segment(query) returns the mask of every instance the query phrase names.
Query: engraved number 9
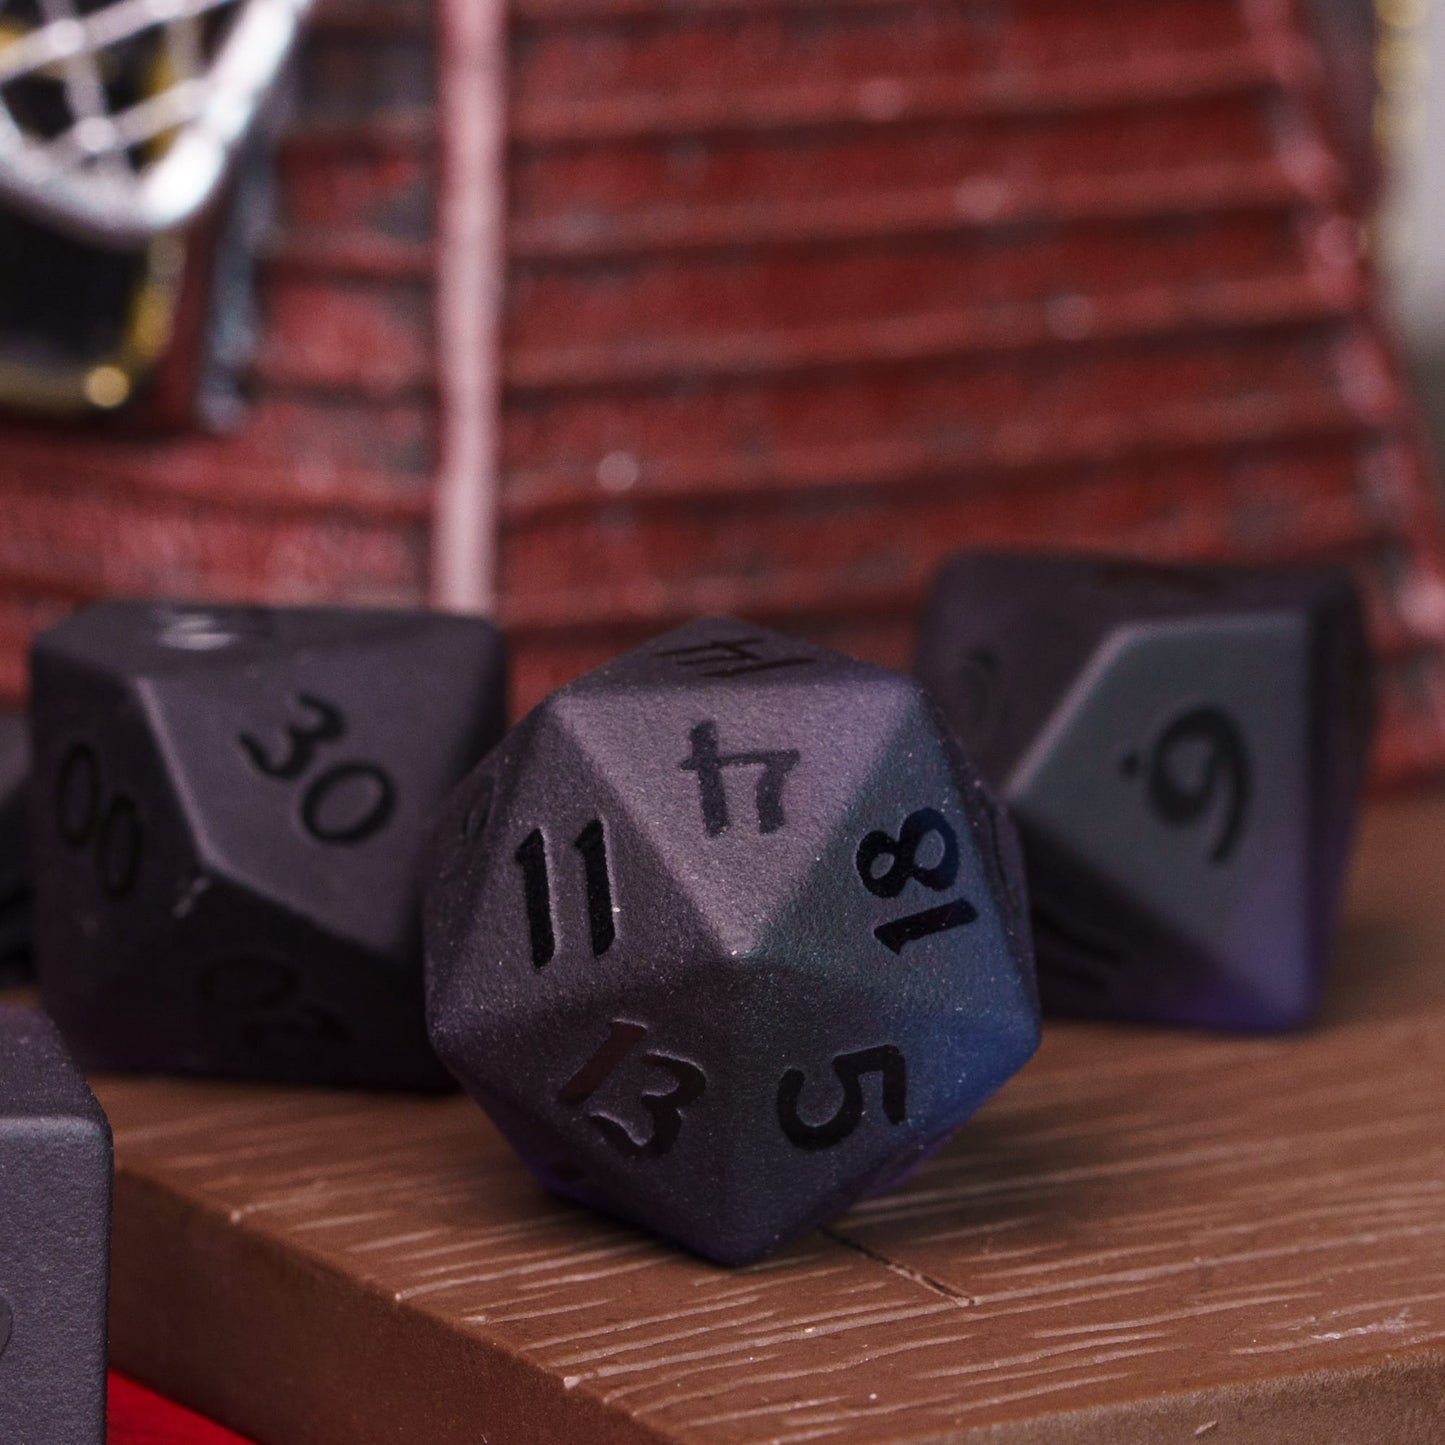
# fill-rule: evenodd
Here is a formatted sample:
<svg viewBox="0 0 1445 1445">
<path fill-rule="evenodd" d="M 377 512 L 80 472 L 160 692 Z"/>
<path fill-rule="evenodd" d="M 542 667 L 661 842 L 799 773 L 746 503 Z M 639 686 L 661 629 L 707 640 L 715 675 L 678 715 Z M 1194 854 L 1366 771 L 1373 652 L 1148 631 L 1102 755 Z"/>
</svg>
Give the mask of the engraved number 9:
<svg viewBox="0 0 1445 1445">
<path fill-rule="evenodd" d="M 1222 865 L 1234 852 L 1243 829 L 1252 797 L 1252 773 L 1248 752 L 1240 729 L 1226 713 L 1212 706 L 1201 706 L 1178 716 L 1163 730 L 1152 750 L 1146 784 L 1150 807 L 1161 821 L 1177 827 L 1193 827 L 1214 812 L 1221 818 L 1209 855 L 1212 862 Z"/>
</svg>

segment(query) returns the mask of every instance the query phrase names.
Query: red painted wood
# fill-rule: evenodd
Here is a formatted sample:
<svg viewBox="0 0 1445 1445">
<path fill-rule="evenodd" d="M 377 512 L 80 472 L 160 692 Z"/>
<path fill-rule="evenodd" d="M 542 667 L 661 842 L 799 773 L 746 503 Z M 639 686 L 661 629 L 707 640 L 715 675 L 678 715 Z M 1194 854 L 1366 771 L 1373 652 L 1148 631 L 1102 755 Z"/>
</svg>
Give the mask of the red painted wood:
<svg viewBox="0 0 1445 1445">
<path fill-rule="evenodd" d="M 247 1445 L 243 1438 L 112 1371 L 109 1380 L 107 1445 Z"/>
<path fill-rule="evenodd" d="M 440 586 L 436 557 L 495 558 L 499 610 L 516 646 L 516 704 L 696 610 L 736 610 L 899 667 L 908 664 L 915 612 L 936 562 L 966 543 L 1085 545 L 1185 557 L 1342 559 L 1363 579 L 1383 660 L 1382 777 L 1402 780 L 1445 765 L 1445 553 L 1430 478 L 1360 249 L 1359 158 L 1338 143 L 1316 42 L 1291 0 L 509 0 L 498 62 L 438 42 L 433 0 L 323 0 L 298 69 L 299 106 L 278 152 L 280 215 L 260 262 L 263 321 L 245 416 L 229 435 L 144 438 L 0 426 L 0 697 L 23 690 L 23 649 L 33 629 L 105 591 L 364 601 L 424 600 Z M 506 210 L 500 333 L 468 265 L 467 219 Z M 470 161 L 460 120 L 481 121 L 506 105 L 506 184 Z M 449 514 L 496 515 L 496 534 L 455 549 L 433 534 L 441 478 Z M 475 0 L 435 0 L 454 38 L 474 35 Z M 438 135 L 437 69 L 453 131 Z M 440 315 L 453 360 L 438 365 Z"/>
</svg>

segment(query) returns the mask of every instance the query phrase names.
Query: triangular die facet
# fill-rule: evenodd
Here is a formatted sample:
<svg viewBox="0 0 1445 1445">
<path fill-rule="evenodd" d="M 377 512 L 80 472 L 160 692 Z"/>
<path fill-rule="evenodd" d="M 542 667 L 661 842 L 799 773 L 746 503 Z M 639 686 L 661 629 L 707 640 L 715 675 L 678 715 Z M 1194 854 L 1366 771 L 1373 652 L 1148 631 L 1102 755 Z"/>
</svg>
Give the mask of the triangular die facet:
<svg viewBox="0 0 1445 1445">
<path fill-rule="evenodd" d="M 1082 675 L 1014 774 L 1009 801 L 1027 835 L 1066 856 L 1140 913 L 1146 933 L 1173 937 L 1181 953 L 1208 958 L 1217 974 L 1234 979 L 1251 998 L 1240 1006 L 1259 1025 L 1268 1016 L 1292 1024 L 1306 1010 L 1325 960 L 1315 955 L 1309 915 L 1311 859 L 1317 845 L 1311 832 L 1307 700 L 1307 627 L 1300 613 L 1151 623 L 1117 631 Z"/>
<path fill-rule="evenodd" d="M 408 611 L 190 606 L 166 603 L 113 602 L 88 609 L 48 632 L 37 654 L 46 664 L 129 687 L 165 760 L 165 772 L 186 813 L 205 867 L 219 871 L 334 934 L 389 955 L 406 950 L 415 932 L 413 879 L 398 880 L 397 859 L 413 859 L 439 801 L 499 736 L 503 724 L 504 676 L 500 637 L 485 620 Z"/>
<path fill-rule="evenodd" d="M 609 777 L 556 719 L 548 701 L 507 737 L 504 758 L 490 757 L 482 772 L 496 770 L 499 780 L 485 824 L 463 836 L 453 827 L 451 847 L 465 854 L 465 865 L 453 861 L 428 897 L 430 1007 L 444 1034 L 455 1028 L 457 1038 L 445 1046 L 465 1052 L 477 1040 L 484 1053 L 510 1050 L 520 1035 L 535 1029 L 535 1042 L 555 1035 L 558 1020 L 570 1009 L 597 1021 L 640 1006 L 640 1001 L 683 990 L 719 954 L 705 921 L 694 911 L 667 855 L 619 802 Z"/>
<path fill-rule="evenodd" d="M 804 885 L 914 699 L 911 685 L 880 670 L 858 667 L 852 676 L 825 673 L 760 687 L 747 677 L 705 686 L 625 686 L 567 691 L 553 700 L 557 719 L 588 757 L 634 825 L 668 861 L 670 874 L 708 924 L 723 953 L 742 956 L 755 951 L 790 898 Z"/>
</svg>

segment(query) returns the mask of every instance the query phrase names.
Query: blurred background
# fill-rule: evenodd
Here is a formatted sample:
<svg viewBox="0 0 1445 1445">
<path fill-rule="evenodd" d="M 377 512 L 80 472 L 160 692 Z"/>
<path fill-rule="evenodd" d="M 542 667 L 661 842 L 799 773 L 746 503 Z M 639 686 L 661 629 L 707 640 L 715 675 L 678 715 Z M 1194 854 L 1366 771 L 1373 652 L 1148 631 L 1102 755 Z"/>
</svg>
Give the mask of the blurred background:
<svg viewBox="0 0 1445 1445">
<path fill-rule="evenodd" d="M 1380 0 L 1372 12 L 1365 12 L 1375 56 L 1371 133 L 1381 155 L 1386 181 L 1376 223 L 1376 238 L 1395 320 L 1401 331 L 1417 389 L 1430 424 L 1435 454 L 1438 458 L 1445 427 L 1445 7 L 1431 0 Z"/>
<path fill-rule="evenodd" d="M 1436 469 L 1422 416 L 1445 428 L 1445 7 L 1439 0 L 552 0 L 134 0 L 77 0 L 83 45 L 34 0 L 0 0 L 0 703 L 23 700 L 28 638 L 79 604 L 110 594 L 432 605 L 495 612 L 514 646 L 514 709 L 645 636 L 701 612 L 730 612 L 907 667 L 919 604 L 941 559 L 964 545 L 1079 546 L 1158 557 L 1342 561 L 1361 579 L 1378 649 L 1384 723 L 1377 776 L 1404 783 L 1445 765 L 1445 564 Z"/>
</svg>

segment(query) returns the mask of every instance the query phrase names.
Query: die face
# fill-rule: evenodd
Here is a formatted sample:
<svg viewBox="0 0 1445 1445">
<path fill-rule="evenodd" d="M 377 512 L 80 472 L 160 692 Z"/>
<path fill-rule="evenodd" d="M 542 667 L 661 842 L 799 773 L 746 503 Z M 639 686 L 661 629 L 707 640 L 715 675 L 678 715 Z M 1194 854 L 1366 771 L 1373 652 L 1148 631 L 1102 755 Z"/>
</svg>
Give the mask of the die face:
<svg viewBox="0 0 1445 1445">
<path fill-rule="evenodd" d="M 439 1051 L 546 1183 L 560 1192 L 651 1228 L 719 1261 L 742 1262 L 839 1209 L 956 1125 L 1028 1057 L 1037 1041 L 1037 1008 L 1021 898 L 1002 902 L 995 820 L 977 805 L 976 783 L 917 691 L 901 678 L 735 624 L 710 622 L 681 631 L 553 696 L 499 747 L 458 793 L 439 826 L 445 863 L 428 899 L 428 1008 Z M 808 656 L 809 662 L 699 681 L 675 665 L 675 656 L 711 658 L 730 671 L 743 637 L 756 660 Z"/>
<path fill-rule="evenodd" d="M 30 1010 L 4 1008 L 0 1010 L 0 1174 L 7 1182 L 0 1194 L 0 1439 L 103 1443 L 112 1142 L 105 1117 L 46 1019 Z"/>
<path fill-rule="evenodd" d="M 19 714 L 0 712 L 0 987 L 25 981 L 33 975 L 30 908 L 31 884 L 28 808 L 29 752 L 26 723 Z"/>
<path fill-rule="evenodd" d="M 187 609 L 167 605 L 110 603 L 74 621 L 57 629 L 52 645 L 64 645 L 67 626 L 81 634 L 89 654 L 103 645 L 143 695 L 157 740 L 187 811 L 190 829 L 206 864 L 336 934 L 388 954 L 414 946 L 414 892 L 397 886 L 398 860 L 415 858 L 437 803 L 501 734 L 503 693 L 500 640 L 487 622 L 429 614 L 328 609 Z M 237 638 L 227 645 L 198 647 L 196 639 Z"/>
<path fill-rule="evenodd" d="M 1311 950 L 1307 857 L 1311 849 L 1308 762 L 1307 631 L 1303 617 L 1155 623 L 1118 631 L 1083 675 L 1009 783 L 1010 805 L 1028 836 L 1047 837 L 1179 946 L 1176 955 L 1208 959 L 1241 994 L 1240 1017 L 1217 1022 L 1296 1021 L 1314 996 L 1323 962 Z"/>
<path fill-rule="evenodd" d="M 1362 640 L 1358 598 L 1346 575 L 1329 567 L 1259 568 L 1157 564 L 1126 557 L 1078 554 L 966 552 L 942 568 L 924 611 L 914 672 L 945 712 L 950 727 L 988 780 L 1007 779 L 1100 647 L 1120 628 L 1149 623 L 1284 613 L 1307 616 L 1324 635 L 1339 638 L 1352 631 Z M 1349 668 L 1357 680 L 1362 667 L 1355 658 Z"/>
<path fill-rule="evenodd" d="M 115 602 L 76 616 L 38 641 L 33 658 L 37 776 L 45 797 L 66 786 L 78 740 L 93 756 L 80 781 L 119 799 L 144 826 L 144 855 L 123 901 L 84 872 L 105 849 L 49 806 L 36 808 L 42 890 L 42 984 L 45 997 L 87 1065 L 393 1087 L 438 1087 L 447 1079 L 426 1042 L 420 961 L 418 854 L 431 811 L 500 732 L 504 689 L 499 640 L 485 622 L 420 614 L 310 609 L 204 608 Z"/>
<path fill-rule="evenodd" d="M 88 1067 L 103 1063 L 92 1044 L 92 991 L 97 982 L 109 987 L 147 971 L 158 928 L 184 906 L 200 869 L 181 805 L 152 736 L 143 704 L 119 679 L 69 667 L 38 649 L 32 665 L 32 750 L 34 761 L 31 813 L 35 892 L 34 945 L 45 1005 Z"/>
<path fill-rule="evenodd" d="M 219 876 L 189 900 L 186 914 L 155 935 L 128 968 L 64 975 L 74 993 L 61 996 L 68 1036 L 80 1057 L 106 1070 L 145 1071 L 162 1068 L 170 1074 L 285 1079 L 289 1082 L 382 1088 L 442 1088 L 449 1080 L 426 1040 L 422 991 L 392 959 L 362 951 Z M 47 1000 L 57 992 L 47 982 Z"/>
<path fill-rule="evenodd" d="M 1243 1029 L 1293 1027 L 1307 1020 L 1318 1001 L 1369 743 L 1368 655 L 1358 600 L 1347 578 L 1332 570 L 1168 569 L 1105 560 L 1041 558 L 1021 567 L 1020 597 L 1005 598 L 982 622 L 961 613 L 935 614 L 929 667 L 943 669 L 983 638 L 999 651 L 1025 659 L 1059 616 L 1076 640 L 1093 630 L 1099 637 L 1061 691 L 1051 677 L 1043 722 L 1011 732 L 992 752 L 1007 765 L 995 776 L 1026 838 L 1043 1000 L 1058 1011 Z M 956 568 L 949 606 L 959 607 L 984 574 L 1006 594 L 1011 572 L 969 562 Z"/>
</svg>

